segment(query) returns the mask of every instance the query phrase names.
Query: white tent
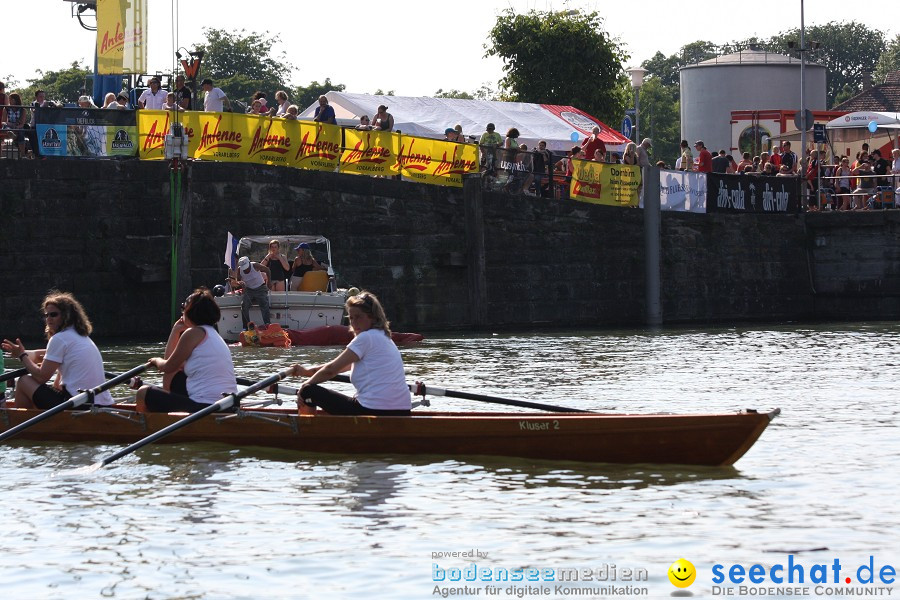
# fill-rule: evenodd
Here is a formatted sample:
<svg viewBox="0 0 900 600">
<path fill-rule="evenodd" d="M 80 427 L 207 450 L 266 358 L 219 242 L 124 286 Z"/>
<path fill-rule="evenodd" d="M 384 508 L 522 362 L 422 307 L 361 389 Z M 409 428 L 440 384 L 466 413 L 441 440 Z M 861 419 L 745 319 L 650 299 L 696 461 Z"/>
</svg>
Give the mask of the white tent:
<svg viewBox="0 0 900 600">
<path fill-rule="evenodd" d="M 900 113 L 869 111 L 857 111 L 835 118 L 826 124 L 826 128 L 829 132 L 829 139 L 834 142 L 853 142 L 863 140 L 869 141 L 878 139 L 886 136 L 896 144 L 897 135 L 900 129 Z M 876 125 L 876 129 L 873 133 L 869 128 L 873 121 Z"/>
<path fill-rule="evenodd" d="M 325 95 L 334 109 L 339 125 L 355 126 L 362 115 L 373 116 L 379 105 L 385 104 L 395 120 L 394 131 L 417 136 L 443 139 L 446 129 L 460 124 L 465 135 L 477 142 L 488 123 L 494 123 L 497 131 L 502 136 L 513 126 L 521 132 L 518 141 L 534 148 L 539 140 L 545 140 L 550 150 L 565 151 L 574 146 L 573 136 L 579 143 L 589 136 L 594 125 L 601 127 L 601 136 L 609 152 L 622 152 L 629 140 L 597 119 L 574 107 L 526 103 L 423 97 L 409 97 L 359 94 L 331 91 Z M 312 119 L 317 106 L 317 101 L 301 113 L 300 119 Z"/>
</svg>

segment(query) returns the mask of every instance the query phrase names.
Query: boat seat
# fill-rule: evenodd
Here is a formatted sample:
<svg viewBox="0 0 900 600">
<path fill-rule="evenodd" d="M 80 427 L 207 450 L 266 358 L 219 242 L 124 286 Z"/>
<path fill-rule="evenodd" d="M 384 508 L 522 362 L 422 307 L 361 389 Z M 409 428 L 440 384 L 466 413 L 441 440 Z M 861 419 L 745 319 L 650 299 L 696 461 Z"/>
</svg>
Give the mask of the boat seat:
<svg viewBox="0 0 900 600">
<path fill-rule="evenodd" d="M 328 275 L 326 271 L 309 271 L 302 276 L 298 291 L 313 292 L 323 292 L 327 291 L 328 283 Z"/>
</svg>

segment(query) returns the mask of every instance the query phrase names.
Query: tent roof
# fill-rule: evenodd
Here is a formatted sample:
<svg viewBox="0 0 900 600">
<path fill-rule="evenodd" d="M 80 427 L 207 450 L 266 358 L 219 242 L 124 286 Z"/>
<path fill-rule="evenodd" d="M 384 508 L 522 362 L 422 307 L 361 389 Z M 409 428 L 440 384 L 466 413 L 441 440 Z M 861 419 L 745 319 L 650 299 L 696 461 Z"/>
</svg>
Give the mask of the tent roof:
<svg viewBox="0 0 900 600">
<path fill-rule="evenodd" d="M 519 141 L 533 147 L 541 140 L 546 140 L 549 149 L 561 151 L 569 149 L 573 146 L 572 134 L 576 132 L 578 143 L 591 134 L 591 130 L 595 125 L 601 128 L 601 136 L 610 151 L 621 151 L 630 140 L 592 116 L 574 107 L 528 103 L 442 98 L 371 95 L 331 91 L 326 94 L 340 124 L 354 126 L 362 115 L 374 116 L 377 106 L 385 104 L 395 120 L 394 130 L 413 135 L 440 139 L 444 137 L 445 129 L 460 124 L 465 135 L 479 139 L 488 122 L 494 123 L 501 136 L 510 128 L 515 127 L 520 131 Z M 314 102 L 301 113 L 300 118 L 312 118 L 318 103 Z"/>
<path fill-rule="evenodd" d="M 900 129 L 900 113 L 869 111 L 858 111 L 843 115 L 832 120 L 826 124 L 826 129 L 851 129 L 860 128 L 867 129 L 870 122 L 876 122 L 879 129 L 883 128 Z"/>
</svg>

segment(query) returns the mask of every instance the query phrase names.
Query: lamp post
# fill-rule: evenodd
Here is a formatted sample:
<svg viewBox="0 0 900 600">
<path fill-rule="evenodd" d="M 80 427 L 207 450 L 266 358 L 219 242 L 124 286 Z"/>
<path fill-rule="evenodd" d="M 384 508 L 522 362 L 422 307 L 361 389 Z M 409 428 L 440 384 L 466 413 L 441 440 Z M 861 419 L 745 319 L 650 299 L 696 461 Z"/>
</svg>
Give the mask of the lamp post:
<svg viewBox="0 0 900 600">
<path fill-rule="evenodd" d="M 634 143 L 639 143 L 639 91 L 643 83 L 643 79 L 648 70 L 638 67 L 634 67 L 627 70 L 627 72 L 631 79 L 631 85 L 634 90 L 635 96 L 635 116 L 634 139 Z"/>
<path fill-rule="evenodd" d="M 800 45 L 800 103 L 801 121 L 802 125 L 801 130 L 801 155 L 797 160 L 801 160 L 806 157 L 807 130 L 810 124 L 806 122 L 805 85 L 805 53 L 807 50 L 805 42 L 804 11 L 804 1 L 801 0 L 800 4 L 801 10 Z M 799 174 L 804 175 L 802 169 Z M 805 163 L 801 161 L 801 166 Z"/>
</svg>

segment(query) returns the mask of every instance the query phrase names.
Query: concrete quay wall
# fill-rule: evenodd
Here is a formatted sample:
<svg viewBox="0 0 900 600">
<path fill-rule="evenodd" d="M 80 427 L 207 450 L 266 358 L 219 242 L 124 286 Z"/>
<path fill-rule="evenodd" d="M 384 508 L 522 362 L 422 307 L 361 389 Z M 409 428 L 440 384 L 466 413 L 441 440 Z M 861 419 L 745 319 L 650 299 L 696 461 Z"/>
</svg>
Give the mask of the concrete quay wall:
<svg viewBox="0 0 900 600">
<path fill-rule="evenodd" d="M 172 250 L 171 185 L 182 191 L 183 242 L 177 246 L 179 298 L 195 285 L 213 286 L 224 279 L 223 254 L 227 230 L 236 235 L 288 233 L 322 234 L 330 239 L 339 285 L 370 289 L 382 297 L 395 330 L 533 329 L 539 327 L 640 327 L 645 320 L 644 211 L 482 192 L 475 181 L 462 190 L 377 178 L 271 167 L 194 162 L 177 182 L 164 162 L 75 160 L 0 161 L 0 251 L 8 281 L 0 300 L 0 336 L 40 336 L 39 301 L 50 287 L 74 292 L 87 307 L 98 337 L 163 337 L 169 328 L 171 293 L 169 258 Z M 900 210 L 867 213 L 783 215 L 662 213 L 661 226 L 661 301 L 664 324 L 727 323 L 747 321 L 894 319 L 900 315 Z"/>
</svg>

